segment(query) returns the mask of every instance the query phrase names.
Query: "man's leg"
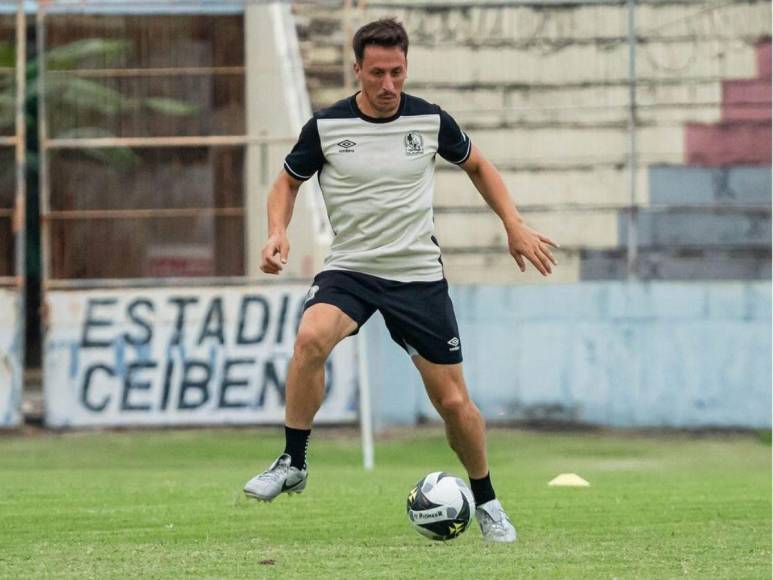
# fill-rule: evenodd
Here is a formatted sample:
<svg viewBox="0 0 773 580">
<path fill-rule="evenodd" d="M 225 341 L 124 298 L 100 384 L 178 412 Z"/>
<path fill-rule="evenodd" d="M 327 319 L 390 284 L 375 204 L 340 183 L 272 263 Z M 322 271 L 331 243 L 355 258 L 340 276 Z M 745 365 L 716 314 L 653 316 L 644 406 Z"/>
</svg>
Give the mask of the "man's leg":
<svg viewBox="0 0 773 580">
<path fill-rule="evenodd" d="M 289 365 L 286 383 L 286 400 L 285 429 L 286 443 L 284 452 L 266 471 L 254 477 L 245 485 L 244 490 L 247 495 L 259 500 L 270 501 L 282 492 L 301 492 L 305 487 L 307 475 L 306 466 L 306 451 L 314 417 L 321 406 L 324 395 L 324 365 L 334 346 L 357 328 L 357 323 L 337 307 L 326 303 L 312 304 L 305 312 L 296 337 L 293 355 Z"/>
<path fill-rule="evenodd" d="M 476 516 L 485 540 L 496 542 L 513 542 L 516 538 L 516 531 L 500 502 L 496 498 L 490 478 L 487 460 L 485 437 L 485 421 L 476 406 L 469 397 L 463 375 L 462 364 L 435 364 L 416 354 L 412 359 L 420 373 L 431 402 L 444 421 L 448 440 L 451 447 L 456 453 L 468 473 L 476 505 Z"/>
<path fill-rule="evenodd" d="M 285 422 L 288 427 L 296 429 L 310 429 L 314 418 L 322 403 L 324 395 L 324 368 L 326 360 L 333 349 L 342 339 L 350 335 L 357 327 L 356 322 L 337 307 L 326 303 L 317 303 L 308 308 L 303 315 L 296 339 L 292 358 L 289 365 L 286 383 L 286 403 Z"/>
<path fill-rule="evenodd" d="M 463 375 L 462 364 L 435 364 L 417 355 L 411 358 L 420 373 L 431 402 L 444 421 L 449 443 L 472 479 L 479 479 L 488 475 L 488 469 L 485 438 L 485 422 L 476 406 L 469 397 Z"/>
</svg>

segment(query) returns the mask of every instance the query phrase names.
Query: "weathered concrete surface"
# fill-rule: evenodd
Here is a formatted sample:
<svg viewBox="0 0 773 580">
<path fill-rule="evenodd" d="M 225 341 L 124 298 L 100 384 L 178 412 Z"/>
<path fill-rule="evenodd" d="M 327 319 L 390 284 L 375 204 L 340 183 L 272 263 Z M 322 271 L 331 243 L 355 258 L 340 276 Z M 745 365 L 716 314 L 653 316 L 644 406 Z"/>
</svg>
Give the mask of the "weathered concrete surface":
<svg viewBox="0 0 773 580">
<path fill-rule="evenodd" d="M 641 209 L 637 215 L 637 230 L 639 253 L 636 274 L 640 279 L 663 280 L 758 280 L 771 279 L 770 238 L 771 170 L 769 166 L 706 167 L 657 165 L 651 167 L 649 178 L 649 198 L 654 207 Z M 618 218 L 619 239 L 615 247 L 605 249 L 583 248 L 580 253 L 580 280 L 603 280 L 624 279 L 627 275 L 627 257 L 624 249 L 628 241 L 628 214 L 620 210 Z"/>
<path fill-rule="evenodd" d="M 501 174 L 515 203 L 521 208 L 533 206 L 549 207 L 564 206 L 576 206 L 591 209 L 595 207 L 626 207 L 629 203 L 629 194 L 627 190 L 628 175 L 622 167 L 590 167 L 582 169 L 567 169 L 552 171 L 525 168 L 501 169 Z M 482 207 L 486 204 L 465 172 L 456 168 L 447 168 L 439 163 L 436 173 L 435 205 L 443 208 Z M 647 202 L 649 173 L 645 168 L 637 172 L 639 199 L 643 204 Z"/>
<path fill-rule="evenodd" d="M 657 165 L 650 167 L 649 175 L 650 201 L 653 205 L 686 205 L 709 206 L 721 205 L 746 206 L 771 206 L 771 168 L 767 166 L 733 166 L 725 168 L 698 167 L 692 166 L 665 166 Z"/>
<path fill-rule="evenodd" d="M 396 4 L 393 9 L 380 2 L 380 7 L 363 6 L 352 12 L 351 28 L 383 16 L 395 16 L 404 23 L 411 39 L 407 91 L 441 105 L 457 119 L 478 147 L 501 170 L 508 189 L 530 224 L 557 238 L 568 250 L 559 275 L 564 283 L 573 280 L 570 270 L 579 276 L 617 277 L 625 273 L 625 256 L 618 243 L 625 238 L 625 207 L 630 205 L 628 175 L 628 78 L 627 11 L 625 4 L 535 4 L 507 5 L 438 2 L 436 6 Z M 705 177 L 648 170 L 651 165 L 769 163 L 770 128 L 761 118 L 770 86 L 759 79 L 770 79 L 770 2 L 756 1 L 714 6 L 674 2 L 637 4 L 637 197 L 636 204 L 695 205 L 719 204 L 758 205 L 759 177 L 742 169 Z M 441 160 L 437 174 L 435 203 L 439 236 L 444 247 L 459 253 L 447 253 L 448 274 L 460 281 L 515 283 L 523 279 L 506 268 L 507 254 L 494 250 L 505 242 L 495 217 L 481 213 L 484 203 L 463 171 L 449 170 Z M 307 51 L 312 102 L 325 106 L 355 89 L 342 87 L 343 69 L 351 64 L 340 13 L 326 6 L 298 6 L 302 42 L 321 49 L 316 56 Z M 767 270 L 764 252 L 738 256 L 723 251 L 702 256 L 665 246 L 641 250 L 640 275 L 725 279 L 732 274 L 754 279 Z M 741 243 L 765 229 L 759 218 L 686 215 L 644 217 L 642 240 L 668 243 Z M 705 227 L 719 227 L 718 235 L 711 239 Z M 477 256 L 463 252 L 472 245 L 481 249 Z M 338 62 L 330 46 L 342 49 Z M 543 209 L 552 208 L 554 217 L 544 216 Z M 650 200 L 650 191 L 662 197 Z"/>
<path fill-rule="evenodd" d="M 526 272 L 521 272 L 504 245 L 497 253 L 493 251 L 469 254 L 465 253 L 460 254 L 445 252 L 443 258 L 445 276 L 451 284 L 476 284 L 484 280 L 489 284 L 510 284 L 514 285 L 572 283 L 580 280 L 580 253 L 566 253 L 556 249 L 553 253 L 559 264 L 549 277 L 542 277 L 531 264 L 527 264 Z"/>
<path fill-rule="evenodd" d="M 627 158 L 628 134 L 624 128 L 606 127 L 601 128 L 539 127 L 527 130 L 502 130 L 480 129 L 468 132 L 472 141 L 494 162 L 509 166 L 538 165 L 546 169 L 580 165 L 604 164 L 608 165 L 614 163 L 624 165 Z M 641 154 L 646 156 L 647 162 L 681 163 L 684 157 L 682 142 L 683 126 L 656 127 L 641 128 L 638 137 Z"/>
<path fill-rule="evenodd" d="M 771 83 L 770 78 L 757 78 L 740 80 L 726 81 L 722 82 L 722 120 L 727 121 L 747 121 L 751 120 L 762 121 L 769 121 L 771 117 Z"/>
<path fill-rule="evenodd" d="M 690 165 L 723 166 L 749 164 L 763 165 L 771 163 L 771 128 L 769 122 L 732 121 L 724 123 L 710 124 L 689 123 L 686 128 L 685 144 L 686 156 L 685 162 Z"/>
<path fill-rule="evenodd" d="M 732 213 L 712 213 L 700 208 L 652 210 L 647 209 L 639 211 L 637 215 L 638 245 L 642 247 L 669 249 L 677 249 L 684 246 L 693 247 L 709 246 L 708 253 L 712 247 L 722 246 L 765 249 L 769 247 L 771 236 L 770 213 L 738 208 Z M 628 219 L 622 214 L 619 219 L 620 245 L 627 245 Z"/>
<path fill-rule="evenodd" d="M 640 248 L 635 273 L 639 280 L 705 281 L 718 280 L 728 281 L 753 280 L 769 281 L 771 277 L 771 266 L 770 249 L 724 249 L 715 247 L 707 250 L 690 249 L 684 250 Z M 580 265 L 579 280 L 623 280 L 627 278 L 627 257 L 624 249 L 611 249 L 603 250 L 588 249 L 580 251 Z"/>
<path fill-rule="evenodd" d="M 546 420 L 579 422 L 620 427 L 670 427 L 685 428 L 730 427 L 765 428 L 771 426 L 771 283 L 670 283 L 630 284 L 614 282 L 543 286 L 453 286 L 452 295 L 459 320 L 467 381 L 472 396 L 490 423 L 499 420 Z M 379 425 L 411 424 L 420 416 L 436 418 L 409 358 L 391 341 L 378 316 L 364 328 L 369 342 L 371 380 Z"/>
<path fill-rule="evenodd" d="M 618 239 L 617 212 L 594 212 L 572 211 L 557 212 L 546 211 L 542 212 L 530 212 L 526 217 L 531 227 L 544 234 L 560 244 L 570 247 L 608 247 L 616 244 Z M 467 213 L 435 214 L 435 230 L 442 247 L 466 249 L 470 247 L 485 248 L 504 246 L 507 240 L 505 231 L 499 218 L 492 212 L 471 214 Z"/>
<path fill-rule="evenodd" d="M 621 42 L 612 47 L 602 43 L 575 45 L 546 53 L 538 47 L 483 47 L 473 51 L 466 47 L 455 45 L 443 46 L 442 53 L 438 49 L 419 46 L 411 51 L 411 74 L 425 83 L 454 84 L 504 83 L 517 84 L 553 85 L 626 81 L 628 73 L 628 47 Z M 720 62 L 709 49 L 711 42 L 706 42 L 706 50 L 702 50 L 693 42 L 652 43 L 642 47 L 642 58 L 638 62 L 638 72 L 643 80 L 664 80 L 673 78 L 675 68 L 686 78 L 705 77 L 746 78 L 754 76 L 756 68 L 753 50 L 740 40 L 728 44 L 724 62 Z"/>
<path fill-rule="evenodd" d="M 756 45 L 756 75 L 752 79 L 722 80 L 722 121 L 716 124 L 690 123 L 686 124 L 685 147 L 686 163 L 693 165 L 724 166 L 746 164 L 769 166 L 771 161 L 771 120 L 770 41 L 769 37 Z"/>
<path fill-rule="evenodd" d="M 0 289 L 0 429 L 11 428 L 19 425 L 21 420 L 21 409 L 23 360 L 21 328 L 19 321 L 18 291 L 12 289 Z"/>
<path fill-rule="evenodd" d="M 565 43 L 568 38 L 576 42 L 619 39 L 625 35 L 627 23 L 625 5 L 593 3 L 583 5 L 561 4 L 546 4 L 537 0 L 531 4 L 505 6 L 495 2 L 482 2 L 480 7 L 469 8 L 470 2 L 462 2 L 466 6 L 454 7 L 455 1 L 437 0 L 437 6 L 425 10 L 400 8 L 367 8 L 361 12 L 360 19 L 365 21 L 384 16 L 395 16 L 405 23 L 415 43 L 433 45 L 448 43 L 475 45 L 498 44 L 518 41 L 545 49 Z M 757 1 L 740 4 L 715 5 L 712 10 L 700 10 L 701 6 L 694 3 L 658 2 L 637 4 L 637 24 L 643 37 L 655 36 L 664 40 L 682 39 L 687 36 L 700 40 L 715 39 L 717 22 L 722 22 L 723 30 L 730 35 L 759 37 L 770 33 L 770 3 Z M 330 14 L 330 9 L 317 8 L 317 12 Z M 406 4 L 405 0 L 397 0 L 396 4 Z M 389 3 L 382 0 L 378 4 Z"/>
</svg>

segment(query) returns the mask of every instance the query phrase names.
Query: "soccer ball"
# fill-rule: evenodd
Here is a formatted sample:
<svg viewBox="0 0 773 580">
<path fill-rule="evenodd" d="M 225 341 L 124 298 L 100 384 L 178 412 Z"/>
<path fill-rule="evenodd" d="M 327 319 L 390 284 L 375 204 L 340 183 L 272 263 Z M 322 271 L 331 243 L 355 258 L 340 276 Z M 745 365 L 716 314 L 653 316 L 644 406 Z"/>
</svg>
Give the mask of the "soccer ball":
<svg viewBox="0 0 773 580">
<path fill-rule="evenodd" d="M 410 492 L 407 499 L 407 515 L 417 532 L 431 539 L 443 541 L 452 539 L 460 535 L 469 526 L 475 506 L 472 493 L 465 483 L 459 478 L 444 472 L 433 472 L 422 478 Z"/>
</svg>

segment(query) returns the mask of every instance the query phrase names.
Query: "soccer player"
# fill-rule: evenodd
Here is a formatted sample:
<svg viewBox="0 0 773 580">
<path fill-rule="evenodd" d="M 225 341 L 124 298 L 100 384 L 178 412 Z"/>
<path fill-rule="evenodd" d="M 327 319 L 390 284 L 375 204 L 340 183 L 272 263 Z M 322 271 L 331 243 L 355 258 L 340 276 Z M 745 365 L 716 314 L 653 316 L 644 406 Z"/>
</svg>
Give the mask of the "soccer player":
<svg viewBox="0 0 773 580">
<path fill-rule="evenodd" d="M 464 169 L 483 198 L 501 219 L 507 233 L 509 250 L 522 272 L 527 259 L 545 277 L 557 263 L 549 249 L 557 244 L 525 225 L 510 198 L 500 174 L 450 116 L 438 106 L 402 91 L 407 75 L 408 36 L 402 25 L 393 19 L 382 19 L 361 27 L 353 37 L 354 71 L 361 87 L 356 94 L 314 114 L 303 128 L 268 197 L 269 238 L 262 251 L 261 271 L 277 275 L 288 261 L 289 243 L 286 232 L 300 185 L 317 173 L 335 238 L 323 269 L 314 279 L 307 298 L 286 380 L 285 450 L 266 471 L 249 480 L 243 489 L 248 496 L 268 502 L 283 492 L 296 493 L 305 490 L 307 478 L 306 454 L 313 421 L 324 395 L 324 363 L 336 344 L 356 332 L 379 309 L 394 341 L 408 353 L 422 378 L 429 397 L 445 424 L 448 441 L 468 473 L 476 504 L 476 515 L 485 541 L 515 542 L 516 531 L 492 487 L 487 460 L 484 419 L 469 397 L 463 376 L 461 343 L 437 240 L 433 234 L 433 202 L 435 154 Z"/>
</svg>

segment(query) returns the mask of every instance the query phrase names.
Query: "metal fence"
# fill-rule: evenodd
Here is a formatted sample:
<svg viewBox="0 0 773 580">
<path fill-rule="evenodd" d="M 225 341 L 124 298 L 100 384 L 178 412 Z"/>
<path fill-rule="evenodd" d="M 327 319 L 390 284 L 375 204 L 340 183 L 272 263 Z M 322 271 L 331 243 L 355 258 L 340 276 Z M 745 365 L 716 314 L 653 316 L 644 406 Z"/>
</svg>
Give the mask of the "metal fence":
<svg viewBox="0 0 773 580">
<path fill-rule="evenodd" d="M 96 14 L 46 13 L 41 7 L 37 14 L 37 52 L 48 56 L 38 78 L 40 99 L 41 205 L 44 275 L 49 287 L 60 281 L 139 278 L 237 276 L 244 275 L 244 187 L 242 178 L 247 138 L 245 129 L 244 46 L 242 18 L 237 14 Z M 62 91 L 82 95 L 77 100 L 60 98 Z M 67 59 L 67 52 L 81 52 L 76 58 Z"/>
<path fill-rule="evenodd" d="M 22 3 L 18 2 L 15 11 L 0 14 L 0 47 L 3 53 L 0 65 L 0 285 L 23 289 L 25 245 L 24 237 L 25 203 L 25 119 L 24 114 L 26 71 L 26 39 L 25 16 Z"/>
</svg>

